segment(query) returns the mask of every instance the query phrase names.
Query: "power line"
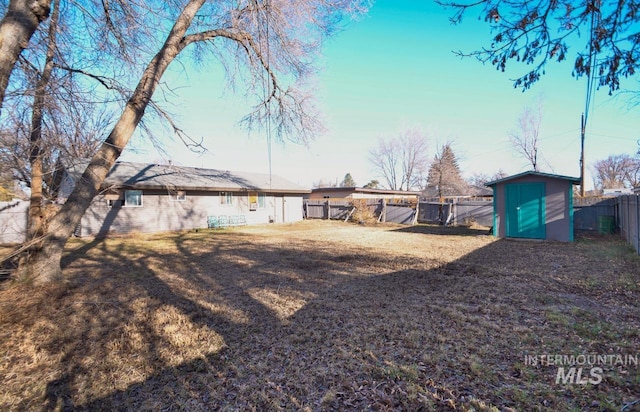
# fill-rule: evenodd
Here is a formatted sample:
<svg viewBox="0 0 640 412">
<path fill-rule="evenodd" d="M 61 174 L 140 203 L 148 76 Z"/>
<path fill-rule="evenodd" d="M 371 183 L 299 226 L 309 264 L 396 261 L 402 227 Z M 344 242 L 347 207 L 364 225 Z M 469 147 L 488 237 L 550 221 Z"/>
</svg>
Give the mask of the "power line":
<svg viewBox="0 0 640 412">
<path fill-rule="evenodd" d="M 258 39 L 260 46 L 260 53 L 264 52 L 261 47 L 265 46 L 264 56 L 260 56 L 260 60 L 264 61 L 265 66 L 262 71 L 263 103 L 265 105 L 266 115 L 265 123 L 267 147 L 269 178 L 269 189 L 272 189 L 272 140 L 271 125 L 270 96 L 271 94 L 269 90 L 270 62 L 270 43 L 269 20 L 269 0 L 265 0 L 263 3 L 264 21 L 265 27 L 265 38 L 263 42 L 261 37 L 260 20 L 260 8 L 257 12 L 257 21 Z"/>
</svg>

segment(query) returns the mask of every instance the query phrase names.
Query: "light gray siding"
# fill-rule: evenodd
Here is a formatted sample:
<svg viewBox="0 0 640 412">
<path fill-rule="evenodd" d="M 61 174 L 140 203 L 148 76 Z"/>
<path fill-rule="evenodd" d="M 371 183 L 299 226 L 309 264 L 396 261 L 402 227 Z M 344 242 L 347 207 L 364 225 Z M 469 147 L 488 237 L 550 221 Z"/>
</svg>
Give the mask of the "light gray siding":
<svg viewBox="0 0 640 412">
<path fill-rule="evenodd" d="M 0 244 L 21 243 L 25 241 L 27 228 L 29 201 L 14 200 L 9 202 L 0 202 Z"/>
<path fill-rule="evenodd" d="M 111 233 L 154 232 L 188 230 L 207 227 L 207 216 L 234 215 L 244 215 L 248 224 L 256 224 L 269 223 L 271 219 L 280 222 L 293 222 L 302 220 L 302 195 L 294 196 L 266 194 L 265 199 L 265 207 L 250 211 L 249 192 L 233 192 L 232 205 L 222 204 L 219 191 L 186 191 L 186 198 L 183 202 L 176 200 L 176 196 L 168 191 L 154 190 L 143 190 L 143 205 L 139 207 L 121 206 L 109 206 L 108 199 L 114 199 L 113 195 L 105 195 L 97 196 L 81 220 L 80 226 L 76 231 L 77 236 L 88 236 L 105 235 Z"/>
</svg>

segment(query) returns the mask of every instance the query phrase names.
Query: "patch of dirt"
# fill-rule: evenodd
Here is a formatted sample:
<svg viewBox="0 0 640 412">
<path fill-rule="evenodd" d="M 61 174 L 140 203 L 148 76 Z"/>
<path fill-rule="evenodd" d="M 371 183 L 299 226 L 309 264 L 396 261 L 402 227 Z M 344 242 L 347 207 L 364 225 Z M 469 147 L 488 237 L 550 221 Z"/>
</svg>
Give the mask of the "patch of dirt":
<svg viewBox="0 0 640 412">
<path fill-rule="evenodd" d="M 637 355 L 640 344 L 640 259 L 621 241 L 613 239 L 581 239 L 574 244 L 494 240 L 484 228 L 449 228 L 433 226 L 361 225 L 320 221 L 307 221 L 292 225 L 253 226 L 224 230 L 72 241 L 63 260 L 65 283 L 37 289 L 24 285 L 7 285 L 0 293 L 0 375 L 3 379 L 0 408 L 6 410 L 359 410 L 618 410 L 633 410 L 640 395 L 640 370 L 634 365 L 603 365 L 603 380 L 595 386 L 556 382 L 559 365 L 533 364 L 531 360 L 540 355 Z"/>
</svg>

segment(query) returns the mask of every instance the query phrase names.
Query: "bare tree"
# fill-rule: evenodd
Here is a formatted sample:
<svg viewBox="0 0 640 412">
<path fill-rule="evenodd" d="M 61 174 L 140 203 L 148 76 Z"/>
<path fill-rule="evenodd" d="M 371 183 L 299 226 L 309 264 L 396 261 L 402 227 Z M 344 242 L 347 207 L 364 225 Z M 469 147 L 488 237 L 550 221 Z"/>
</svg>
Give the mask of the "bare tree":
<svg viewBox="0 0 640 412">
<path fill-rule="evenodd" d="M 525 107 L 523 111 L 519 116 L 517 122 L 517 128 L 508 132 L 509 139 L 514 148 L 519 155 L 526 159 L 534 171 L 539 171 L 540 169 L 538 158 L 539 158 L 540 129 L 542 117 L 541 103 L 539 100 L 535 108 L 529 106 Z"/>
<path fill-rule="evenodd" d="M 621 154 L 617 155 L 612 155 L 604 159 L 598 161 L 593 164 L 594 175 L 596 186 L 600 189 L 606 189 L 631 188 L 636 187 L 640 178 L 640 160 L 627 154 Z"/>
<path fill-rule="evenodd" d="M 480 195 L 487 190 L 485 185 L 486 183 L 497 180 L 507 177 L 507 173 L 501 169 L 491 175 L 484 173 L 475 173 L 471 175 L 471 177 L 466 180 L 470 194 L 476 196 Z"/>
<path fill-rule="evenodd" d="M 409 130 L 400 136 L 400 146 L 402 162 L 401 164 L 403 180 L 405 184 L 405 189 L 409 190 L 413 187 L 418 187 L 426 174 L 429 162 L 427 148 L 427 138 L 417 130 Z"/>
<path fill-rule="evenodd" d="M 377 173 L 386 180 L 388 188 L 394 190 L 409 190 L 420 185 L 420 180 L 424 177 L 428 164 L 427 139 L 423 134 L 416 130 L 408 130 L 394 138 L 387 140 L 379 139 L 378 145 L 369 151 L 369 160 L 375 171 Z"/>
<path fill-rule="evenodd" d="M 99 190 L 107 174 L 129 141 L 134 131 L 141 121 L 167 67 L 190 45 L 200 43 L 201 46 L 216 45 L 212 50 L 221 53 L 230 66 L 239 67 L 240 74 L 248 77 L 248 91 L 260 97 L 254 109 L 245 119 L 247 126 L 252 128 L 271 122 L 277 137 L 296 136 L 300 139 L 310 139 L 318 129 L 318 121 L 307 93 L 296 87 L 297 83 L 305 81 L 314 71 L 312 55 L 321 46 L 321 41 L 343 17 L 365 9 L 365 3 L 349 0 L 306 0 L 293 3 L 283 0 L 237 2 L 233 1 L 209 3 L 204 0 L 191 0 L 185 3 L 173 21 L 173 25 L 162 45 L 145 68 L 135 89 L 129 98 L 119 119 L 92 159 L 66 202 L 51 220 L 42 241 L 33 245 L 29 259 L 20 269 L 20 275 L 32 277 L 40 282 L 52 281 L 61 277 L 60 260 L 65 244 Z"/>
<path fill-rule="evenodd" d="M 504 72 L 508 64 L 523 63 L 534 67 L 514 81 L 514 86 L 527 89 L 540 79 L 549 61 L 561 62 L 568 58 L 570 51 L 576 50 L 572 74 L 576 76 L 595 75 L 600 85 L 608 87 L 610 94 L 619 89 L 621 78 L 634 76 L 640 66 L 640 45 L 637 28 L 640 17 L 637 2 L 633 1 L 608 2 L 604 1 L 572 1 L 568 0 L 534 3 L 524 0 L 511 1 L 491 0 L 452 1 L 438 0 L 440 4 L 453 9 L 455 13 L 451 19 L 452 23 L 460 23 L 464 15 L 471 10 L 477 10 L 495 34 L 489 46 L 474 52 L 459 52 L 460 55 L 477 57 L 480 61 L 489 63 Z"/>
<path fill-rule="evenodd" d="M 71 30 L 101 13 L 109 17 L 122 3 L 116 1 L 98 6 L 90 0 L 82 3 L 80 18 L 67 3 L 65 9 L 67 17 L 61 15 L 61 0 L 50 0 L 51 16 L 47 23 L 41 24 L 32 37 L 32 45 L 22 53 L 18 61 L 5 103 L 4 127 L 8 135 L 15 134 L 15 139 L 3 139 L 2 143 L 8 143 L 20 149 L 18 153 L 14 148 L 0 147 L 0 154 L 9 158 L 5 164 L 13 169 L 13 174 L 31 189 L 27 239 L 35 239 L 44 233 L 44 200 L 51 197 L 53 167 L 60 155 L 90 157 L 96 152 L 96 134 L 88 134 L 97 127 L 103 126 L 102 117 L 94 118 L 95 106 L 108 106 L 109 98 L 101 98 L 81 79 L 89 72 L 69 67 L 75 65 L 82 67 L 83 60 L 97 55 L 95 50 L 110 44 L 108 35 L 79 43 L 69 35 Z M 121 37 L 128 25 L 123 23 L 117 28 L 110 28 L 108 23 L 102 23 L 114 37 Z M 114 55 L 122 55 L 122 49 L 108 46 L 101 54 L 102 60 Z M 85 30 L 91 33 L 101 31 L 93 25 Z M 96 124 L 90 125 L 93 119 Z"/>
<path fill-rule="evenodd" d="M 398 189 L 401 177 L 399 176 L 398 167 L 400 162 L 399 155 L 399 151 L 397 147 L 398 143 L 396 139 L 385 140 L 380 138 L 376 147 L 369 150 L 369 160 L 373 167 L 373 171 L 384 178 L 389 189 L 394 190 Z"/>
<path fill-rule="evenodd" d="M 462 177 L 459 165 L 455 154 L 450 143 L 445 143 L 439 152 L 435 155 L 428 173 L 427 182 L 427 189 L 438 197 L 462 195 L 466 194 L 468 189 L 468 185 Z"/>
<path fill-rule="evenodd" d="M 11 74 L 18 59 L 23 50 L 27 47 L 31 38 L 40 24 L 49 17 L 51 0 L 10 0 L 4 16 L 0 22 L 0 109 L 1 109 Z"/>
</svg>

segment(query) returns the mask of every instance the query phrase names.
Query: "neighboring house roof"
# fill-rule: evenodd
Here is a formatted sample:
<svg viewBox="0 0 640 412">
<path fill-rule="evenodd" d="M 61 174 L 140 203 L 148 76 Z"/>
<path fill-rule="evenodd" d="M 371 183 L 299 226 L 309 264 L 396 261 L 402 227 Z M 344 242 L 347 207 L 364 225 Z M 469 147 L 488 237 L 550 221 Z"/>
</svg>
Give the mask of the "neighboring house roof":
<svg viewBox="0 0 640 412">
<path fill-rule="evenodd" d="M 630 194 L 634 193 L 634 189 L 626 188 L 604 188 L 603 191 L 603 195 L 606 196 L 618 196 L 623 195 Z"/>
<path fill-rule="evenodd" d="M 472 196 L 486 196 L 488 197 L 493 196 L 493 190 L 487 187 L 483 186 L 478 186 L 474 185 L 469 188 L 474 192 Z"/>
<path fill-rule="evenodd" d="M 580 178 L 573 177 L 553 174 L 540 172 L 531 171 L 527 171 L 522 173 L 510 176 L 500 179 L 485 183 L 485 186 L 493 186 L 497 184 L 516 179 L 527 176 L 535 176 L 539 177 L 552 178 L 571 181 L 570 182 L 575 185 L 579 185 L 581 181 Z"/>
<path fill-rule="evenodd" d="M 146 164 L 120 161 L 115 163 L 102 184 L 103 187 L 134 188 L 139 189 L 158 189 L 211 190 L 238 191 L 254 190 L 264 192 L 309 193 L 310 190 L 278 176 L 260 173 L 238 172 L 170 165 Z M 87 160 L 73 162 L 75 163 L 67 168 L 68 173 L 76 180 L 80 177 L 88 164 Z"/>
<path fill-rule="evenodd" d="M 322 187 L 312 189 L 311 192 L 340 192 L 359 193 L 389 195 L 414 195 L 418 196 L 422 192 L 414 191 L 393 190 L 383 189 L 378 189 L 355 187 Z"/>
</svg>

